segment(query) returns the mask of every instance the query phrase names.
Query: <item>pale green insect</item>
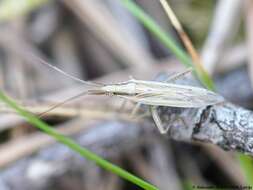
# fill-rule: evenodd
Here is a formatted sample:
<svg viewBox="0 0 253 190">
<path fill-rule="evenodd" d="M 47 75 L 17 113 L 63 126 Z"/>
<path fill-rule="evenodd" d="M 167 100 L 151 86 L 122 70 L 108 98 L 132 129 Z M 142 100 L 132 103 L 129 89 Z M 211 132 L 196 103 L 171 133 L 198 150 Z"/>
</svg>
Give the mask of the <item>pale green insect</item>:
<svg viewBox="0 0 253 190">
<path fill-rule="evenodd" d="M 86 94 L 103 95 L 117 96 L 122 98 L 128 100 L 138 103 L 135 112 L 141 104 L 144 104 L 150 106 L 151 113 L 156 124 L 158 128 L 161 133 L 166 133 L 169 128 L 165 128 L 162 123 L 157 112 L 157 106 L 179 107 L 182 108 L 197 108 L 216 104 L 225 100 L 219 95 L 211 91 L 202 88 L 185 85 L 182 85 L 169 83 L 190 72 L 192 70 L 187 70 L 181 73 L 172 76 L 164 82 L 148 81 L 141 80 L 131 79 L 127 81 L 113 84 L 103 84 L 92 82 L 82 80 L 68 74 L 56 67 L 55 67 L 40 59 L 39 60 L 40 62 L 46 65 L 72 79 L 91 87 L 92 88 L 81 93 L 62 102 L 57 104 L 41 114 L 39 115 L 41 116 L 50 111 L 64 104 L 69 101 Z"/>
<path fill-rule="evenodd" d="M 159 106 L 182 107 L 188 108 L 201 107 L 215 104 L 221 101 L 221 97 L 215 93 L 205 89 L 197 87 L 182 85 L 168 83 L 151 81 L 147 81 L 132 79 L 125 82 L 110 85 L 106 85 L 96 90 L 102 93 L 106 93 L 118 96 L 135 102 L 144 104 L 148 105 Z"/>
<path fill-rule="evenodd" d="M 132 79 L 125 82 L 120 83 L 116 84 L 106 85 L 100 89 L 101 93 L 107 93 L 112 94 L 131 101 L 138 103 L 136 107 L 133 112 L 136 112 L 140 105 L 141 104 L 150 105 L 150 110 L 157 127 L 162 134 L 167 133 L 170 127 L 164 127 L 161 121 L 157 111 L 157 106 L 179 107 L 182 108 L 197 108 L 216 104 L 225 100 L 222 97 L 215 93 L 210 91 L 203 88 L 196 87 L 183 85 L 174 84 L 163 82 L 146 81 L 140 80 Z M 179 77 L 189 72 L 188 70 L 184 72 L 179 73 L 175 76 L 170 78 L 168 82 L 174 80 Z"/>
</svg>

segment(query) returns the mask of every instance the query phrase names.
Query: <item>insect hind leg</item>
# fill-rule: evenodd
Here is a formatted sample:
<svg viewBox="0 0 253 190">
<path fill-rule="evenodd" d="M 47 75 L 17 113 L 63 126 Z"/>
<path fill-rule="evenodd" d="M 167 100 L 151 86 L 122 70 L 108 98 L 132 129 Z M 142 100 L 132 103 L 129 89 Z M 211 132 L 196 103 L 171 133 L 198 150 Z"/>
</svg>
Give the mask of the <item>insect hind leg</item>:
<svg viewBox="0 0 253 190">
<path fill-rule="evenodd" d="M 169 131 L 170 127 L 168 126 L 169 127 L 164 127 L 164 125 L 163 125 L 159 115 L 157 109 L 159 106 L 150 106 L 150 108 L 151 114 L 155 123 L 161 134 L 165 134 Z M 165 80 L 163 81 L 167 83 L 169 82 L 173 82 L 177 80 L 182 77 L 183 77 L 191 72 L 192 72 L 193 69 L 191 67 L 182 72 L 174 74 L 170 76 Z M 185 123 L 185 121 L 181 118 L 178 119 L 180 119 L 183 123 L 184 125 Z M 177 119 L 179 118 L 176 119 L 174 120 L 178 120 Z"/>
<path fill-rule="evenodd" d="M 163 125 L 157 110 L 158 106 L 150 106 L 150 111 L 154 121 L 161 134 L 166 134 L 170 128 L 171 127 L 164 127 L 164 125 Z"/>
<path fill-rule="evenodd" d="M 174 74 L 173 75 L 168 77 L 164 82 L 173 82 L 179 79 L 180 78 L 181 78 L 188 74 L 192 72 L 193 69 L 191 67 L 185 70 L 185 71 Z"/>
<path fill-rule="evenodd" d="M 158 107 L 160 106 L 150 106 L 150 111 L 154 121 L 161 134 L 167 134 L 171 127 L 168 125 L 166 128 L 164 125 L 161 120 L 161 119 L 158 113 Z M 183 118 L 178 116 L 177 114 L 175 118 L 171 118 L 166 122 L 169 123 L 173 124 L 178 121 L 179 122 L 185 126 L 187 126 L 187 124 Z"/>
</svg>

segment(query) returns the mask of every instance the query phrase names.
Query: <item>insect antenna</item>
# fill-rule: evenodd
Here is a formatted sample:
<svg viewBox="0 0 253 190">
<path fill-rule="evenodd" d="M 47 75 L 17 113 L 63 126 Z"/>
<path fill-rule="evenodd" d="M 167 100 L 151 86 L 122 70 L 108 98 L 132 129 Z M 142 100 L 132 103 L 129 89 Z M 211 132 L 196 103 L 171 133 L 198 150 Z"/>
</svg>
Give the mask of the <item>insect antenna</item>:
<svg viewBox="0 0 253 190">
<path fill-rule="evenodd" d="M 38 114 L 37 116 L 41 118 L 43 117 L 49 112 L 61 106 L 62 106 L 67 103 L 75 99 L 83 96 L 86 95 L 90 94 L 90 93 L 87 89 L 87 91 L 82 92 L 76 95 L 66 99 L 67 100 L 65 100 L 61 102 L 57 103 L 48 109 L 44 111 L 43 112 Z"/>
<path fill-rule="evenodd" d="M 75 99 L 85 95 L 92 94 L 101 94 L 100 87 L 102 87 L 106 85 L 104 84 L 95 82 L 87 81 L 82 80 L 64 71 L 57 67 L 52 65 L 46 61 L 39 57 L 33 54 L 29 54 L 32 58 L 35 61 L 40 63 L 56 71 L 69 78 L 73 80 L 91 87 L 95 88 L 94 90 L 90 89 L 80 93 L 61 102 L 57 103 L 48 109 L 37 115 L 41 118 L 43 117 L 49 112 Z"/>
<path fill-rule="evenodd" d="M 95 82 L 87 81 L 82 80 L 70 74 L 69 74 L 66 72 L 57 67 L 50 64 L 41 58 L 37 56 L 36 56 L 33 54 L 31 54 L 32 58 L 36 61 L 37 61 L 42 64 L 54 70 L 71 79 L 80 83 L 84 84 L 88 86 L 95 87 L 99 87 L 104 86 L 104 84 Z"/>
<path fill-rule="evenodd" d="M 43 117 L 49 112 L 69 102 L 85 95 L 101 95 L 105 94 L 105 92 L 99 89 L 96 89 L 92 90 L 87 90 L 80 93 L 64 100 L 64 101 L 57 103 L 48 109 L 38 114 L 37 116 L 41 118 Z"/>
</svg>

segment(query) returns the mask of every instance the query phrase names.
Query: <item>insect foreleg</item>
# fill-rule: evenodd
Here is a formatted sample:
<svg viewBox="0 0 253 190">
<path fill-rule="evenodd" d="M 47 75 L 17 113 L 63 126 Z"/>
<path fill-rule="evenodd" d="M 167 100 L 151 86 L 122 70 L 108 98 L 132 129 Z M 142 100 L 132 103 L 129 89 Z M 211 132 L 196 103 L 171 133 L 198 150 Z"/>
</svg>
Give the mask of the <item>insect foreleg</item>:
<svg viewBox="0 0 253 190">
<path fill-rule="evenodd" d="M 145 98 L 153 96 L 157 96 L 159 94 L 149 93 L 144 93 L 137 95 L 136 98 Z M 141 102 L 138 102 L 135 106 L 132 112 L 131 111 L 131 116 L 134 116 L 139 110 L 142 104 Z"/>
<path fill-rule="evenodd" d="M 140 102 L 136 104 L 131 113 L 131 117 L 135 116 L 138 112 L 140 108 L 141 104 Z"/>
</svg>

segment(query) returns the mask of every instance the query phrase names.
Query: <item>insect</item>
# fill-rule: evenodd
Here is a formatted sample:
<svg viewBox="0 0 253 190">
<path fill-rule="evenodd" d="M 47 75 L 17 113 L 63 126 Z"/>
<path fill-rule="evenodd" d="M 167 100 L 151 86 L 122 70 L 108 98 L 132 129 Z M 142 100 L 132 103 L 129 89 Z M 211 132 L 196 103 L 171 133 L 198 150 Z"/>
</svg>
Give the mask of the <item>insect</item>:
<svg viewBox="0 0 253 190">
<path fill-rule="evenodd" d="M 117 96 L 130 101 L 137 103 L 136 109 L 142 104 L 150 106 L 151 115 L 153 116 L 154 121 L 160 132 L 163 134 L 167 132 L 169 128 L 166 128 L 163 126 L 157 111 L 157 106 L 163 106 L 183 108 L 197 108 L 216 104 L 225 100 L 219 95 L 211 91 L 202 88 L 184 85 L 174 84 L 170 83 L 192 71 L 189 69 L 181 73 L 178 73 L 170 77 L 164 82 L 137 80 L 132 78 L 124 82 L 117 83 L 113 84 L 104 84 L 93 82 L 88 81 L 84 81 L 71 75 L 52 65 L 39 58 L 37 58 L 40 62 L 49 67 L 55 70 L 72 79 L 91 87 L 84 92 L 83 92 L 60 103 L 59 103 L 39 115 L 41 116 L 50 111 L 66 103 L 67 102 L 83 95 L 104 95 Z"/>
</svg>

